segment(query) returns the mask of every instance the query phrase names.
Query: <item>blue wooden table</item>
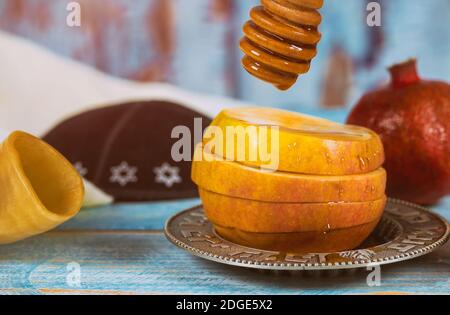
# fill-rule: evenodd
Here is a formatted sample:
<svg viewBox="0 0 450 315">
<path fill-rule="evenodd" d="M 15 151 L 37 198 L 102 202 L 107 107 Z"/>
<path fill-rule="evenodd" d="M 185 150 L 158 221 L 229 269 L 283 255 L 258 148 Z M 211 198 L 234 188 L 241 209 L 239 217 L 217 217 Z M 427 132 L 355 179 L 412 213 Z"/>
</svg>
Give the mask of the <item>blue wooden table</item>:
<svg viewBox="0 0 450 315">
<path fill-rule="evenodd" d="M 198 199 L 171 202 L 116 205 L 82 210 L 78 216 L 54 231 L 15 244 L 0 247 L 0 294 L 212 294 L 352 294 L 421 293 L 450 294 L 450 244 L 427 256 L 408 262 L 382 267 L 381 272 L 381 287 L 369 287 L 366 282 L 369 271 L 320 276 L 313 273 L 270 273 L 222 265 L 195 257 L 177 248 L 167 241 L 162 230 L 166 219 L 174 213 L 198 204 Z M 433 209 L 450 220 L 450 197 Z"/>
</svg>

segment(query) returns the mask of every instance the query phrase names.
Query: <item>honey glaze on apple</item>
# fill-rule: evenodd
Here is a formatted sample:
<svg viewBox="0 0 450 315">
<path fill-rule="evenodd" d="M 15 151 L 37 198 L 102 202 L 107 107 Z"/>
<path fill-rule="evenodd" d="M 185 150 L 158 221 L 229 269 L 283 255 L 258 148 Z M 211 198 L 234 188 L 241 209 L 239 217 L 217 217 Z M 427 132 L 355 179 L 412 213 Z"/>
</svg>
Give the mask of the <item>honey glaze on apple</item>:
<svg viewBox="0 0 450 315">
<path fill-rule="evenodd" d="M 242 108 L 238 111 L 228 111 L 230 117 L 248 124 L 260 126 L 276 126 L 285 131 L 295 132 L 312 135 L 319 137 L 330 139 L 337 139 L 350 141 L 367 140 L 374 136 L 367 129 L 357 126 L 340 124 L 335 122 L 317 117 L 289 112 L 284 110 L 278 110 L 247 107 L 249 108 Z"/>
<path fill-rule="evenodd" d="M 243 67 L 252 75 L 275 86 L 281 90 L 286 90 L 293 86 L 300 75 L 308 72 L 310 68 L 310 63 L 317 53 L 316 47 L 321 38 L 321 34 L 318 30 L 322 17 L 318 10 L 323 6 L 323 0 L 261 0 L 262 5 L 253 8 L 250 13 L 250 20 L 243 27 L 244 36 L 240 43 L 240 47 L 245 55 L 242 60 Z"/>
</svg>

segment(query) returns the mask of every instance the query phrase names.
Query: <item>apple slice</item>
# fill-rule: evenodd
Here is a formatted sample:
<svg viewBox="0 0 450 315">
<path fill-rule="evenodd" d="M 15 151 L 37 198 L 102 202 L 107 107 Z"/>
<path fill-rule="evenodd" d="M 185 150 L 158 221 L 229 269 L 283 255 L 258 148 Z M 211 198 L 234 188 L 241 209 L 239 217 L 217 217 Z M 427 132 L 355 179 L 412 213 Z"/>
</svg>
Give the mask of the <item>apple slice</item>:
<svg viewBox="0 0 450 315">
<path fill-rule="evenodd" d="M 355 202 L 370 201 L 383 198 L 385 194 L 386 178 L 386 171 L 381 168 L 366 174 L 339 176 L 307 175 L 284 172 L 268 172 L 238 163 L 224 160 L 204 151 L 201 159 L 195 159 L 192 165 L 192 179 L 200 188 L 223 195 L 247 199 L 271 202 L 319 203 L 328 202 Z M 202 153 L 202 146 L 197 146 L 195 157 L 200 157 Z"/>
<path fill-rule="evenodd" d="M 276 109 L 256 108 L 240 108 L 224 110 L 216 117 L 205 134 L 203 140 L 205 146 L 211 147 L 211 152 L 227 159 L 240 162 L 244 164 L 273 170 L 306 174 L 323 175 L 341 175 L 360 174 L 370 172 L 380 167 L 384 161 L 384 152 L 381 140 L 377 134 L 366 128 L 340 124 L 322 119 L 296 113 Z M 251 127 L 258 127 L 256 136 Z M 222 131 L 219 136 L 217 130 Z"/>
<path fill-rule="evenodd" d="M 331 230 L 351 227 L 368 223 L 379 219 L 384 211 L 386 196 L 377 200 L 366 202 L 351 202 L 307 203 L 274 203 L 236 198 L 218 194 L 201 189 L 199 191 L 203 204 L 205 214 L 212 223 L 224 227 L 235 228 L 246 232 L 267 233 L 314 232 L 321 232 L 325 233 Z"/>
<path fill-rule="evenodd" d="M 244 246 L 266 250 L 295 253 L 301 254 L 308 253 L 330 253 L 349 250 L 356 248 L 365 241 L 376 227 L 380 219 L 362 225 L 341 229 L 331 230 L 327 233 L 319 232 L 274 233 L 257 233 L 247 232 L 231 228 L 226 228 L 216 225 L 214 230 L 222 237 L 233 242 Z"/>
</svg>

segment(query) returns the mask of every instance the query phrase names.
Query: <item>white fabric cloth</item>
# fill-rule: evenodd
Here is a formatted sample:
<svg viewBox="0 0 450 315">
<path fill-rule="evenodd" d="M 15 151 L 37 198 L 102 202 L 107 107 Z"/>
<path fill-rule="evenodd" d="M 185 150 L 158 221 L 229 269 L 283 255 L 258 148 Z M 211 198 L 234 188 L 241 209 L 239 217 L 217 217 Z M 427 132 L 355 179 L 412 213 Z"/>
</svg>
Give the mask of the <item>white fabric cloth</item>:
<svg viewBox="0 0 450 315">
<path fill-rule="evenodd" d="M 42 135 L 63 119 L 88 109 L 125 101 L 157 99 L 174 101 L 211 116 L 215 116 L 222 108 L 246 105 L 241 102 L 227 98 L 206 96 L 186 91 L 167 84 L 155 83 L 139 83 L 112 77 L 83 64 L 60 56 L 45 49 L 29 41 L 0 31 L 0 127 L 9 131 L 16 130 L 23 130 L 38 136 Z"/>
<path fill-rule="evenodd" d="M 71 116 L 96 107 L 127 101 L 156 99 L 174 101 L 210 116 L 215 116 L 222 108 L 239 106 L 244 104 L 238 101 L 225 98 L 200 95 L 183 90 L 167 84 L 152 83 L 144 84 L 111 77 L 90 67 L 69 59 L 64 58 L 24 39 L 0 31 L 0 140 L 4 139 L 11 131 L 22 130 L 38 136 L 43 135 L 61 121 Z M 86 194 L 84 206 L 92 206 L 112 203 L 112 197 L 105 194 L 89 182 L 85 181 Z"/>
<path fill-rule="evenodd" d="M 0 142 L 3 142 L 4 138 L 5 140 L 6 138 L 7 137 L 9 133 L 6 131 L 2 129 L 0 129 Z"/>
<path fill-rule="evenodd" d="M 83 205 L 83 207 L 93 207 L 103 205 L 110 204 L 114 201 L 113 197 L 107 194 L 101 190 L 96 186 L 90 182 L 85 179 L 84 178 L 85 194 Z"/>
</svg>

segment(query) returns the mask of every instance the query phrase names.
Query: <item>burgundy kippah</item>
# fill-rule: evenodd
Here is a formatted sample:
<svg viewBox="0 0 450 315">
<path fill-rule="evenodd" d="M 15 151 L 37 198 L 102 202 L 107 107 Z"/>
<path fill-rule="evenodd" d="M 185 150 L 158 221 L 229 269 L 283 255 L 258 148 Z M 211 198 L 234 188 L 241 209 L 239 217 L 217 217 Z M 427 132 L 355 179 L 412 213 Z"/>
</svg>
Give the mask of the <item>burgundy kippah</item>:
<svg viewBox="0 0 450 315">
<path fill-rule="evenodd" d="M 202 129 L 206 128 L 212 121 L 206 116 L 181 105 L 165 101 L 143 101 L 105 107 L 88 111 L 75 116 L 64 121 L 51 130 L 43 139 L 62 153 L 78 170 L 80 174 L 104 191 L 114 197 L 116 201 L 145 201 L 197 197 L 197 190 L 190 178 L 191 161 L 174 162 L 171 155 L 172 146 L 178 139 L 171 139 L 172 128 L 181 125 L 188 127 L 191 131 L 192 138 L 191 149 L 194 153 L 194 118 L 202 118 Z"/>
</svg>

